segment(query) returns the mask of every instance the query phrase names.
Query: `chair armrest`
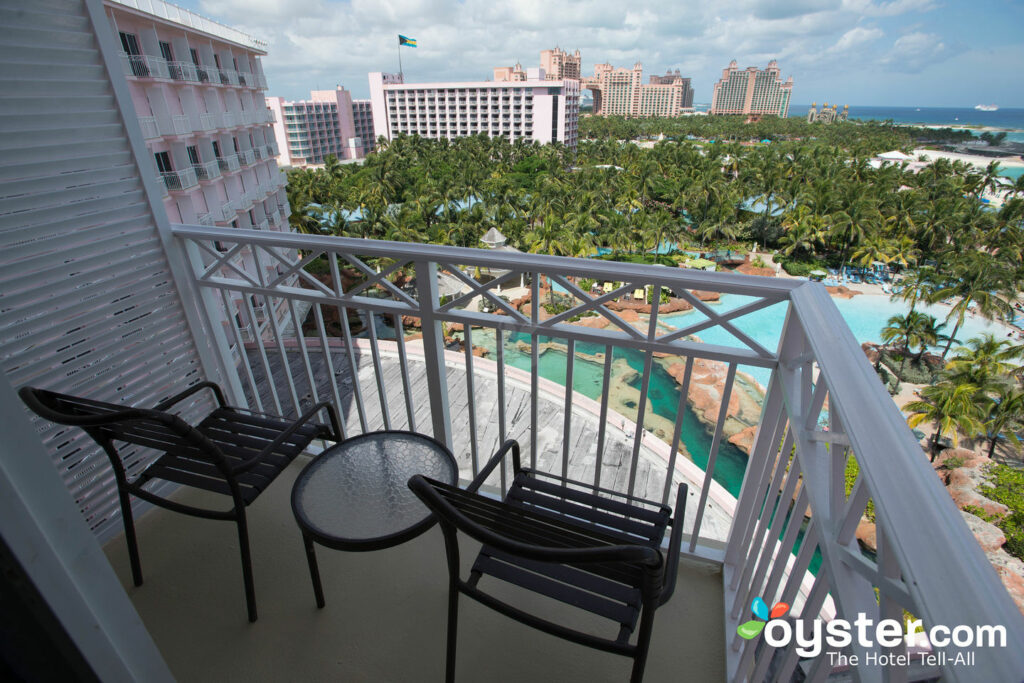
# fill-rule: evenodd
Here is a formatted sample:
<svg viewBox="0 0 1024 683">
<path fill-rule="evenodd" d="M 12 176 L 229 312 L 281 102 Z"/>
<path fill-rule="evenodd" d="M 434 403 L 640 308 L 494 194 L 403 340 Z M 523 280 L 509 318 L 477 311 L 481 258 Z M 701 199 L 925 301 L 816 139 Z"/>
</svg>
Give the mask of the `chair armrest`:
<svg viewBox="0 0 1024 683">
<path fill-rule="evenodd" d="M 476 492 L 497 466 L 502 462 L 509 451 L 511 450 L 513 459 L 513 471 L 514 475 L 521 471 L 520 460 L 520 447 L 517 441 L 513 439 L 507 439 L 499 449 L 484 466 L 469 485 L 466 490 L 470 492 Z"/>
<path fill-rule="evenodd" d="M 203 389 L 208 388 L 212 390 L 220 407 L 226 407 L 226 403 L 221 389 L 215 382 L 205 381 L 192 386 L 160 403 L 153 407 L 153 410 L 164 411 L 179 402 Z"/>
<path fill-rule="evenodd" d="M 688 484 L 682 483 L 678 486 L 674 513 L 671 524 L 672 530 L 669 543 L 666 567 L 666 580 L 659 601 L 660 606 L 664 604 L 671 598 L 674 591 L 677 577 L 685 515 L 685 509 L 688 492 Z"/>
<path fill-rule="evenodd" d="M 570 565 L 594 563 L 632 563 L 655 568 L 662 566 L 663 560 L 660 550 L 637 544 L 613 544 L 579 547 L 562 547 L 539 545 L 516 540 L 494 531 L 472 520 L 453 505 L 446 497 L 442 495 L 432 482 L 421 475 L 415 475 L 407 482 L 410 489 L 436 514 L 442 519 L 481 543 L 492 546 L 507 553 L 535 561 Z M 462 492 L 477 501 L 485 502 L 500 509 L 512 508 L 508 504 L 487 498 L 467 490 Z M 536 516 L 516 507 L 515 511 L 522 519 Z M 541 523 L 550 526 L 551 518 L 544 518 Z"/>
<path fill-rule="evenodd" d="M 258 454 L 248 459 L 232 468 L 232 473 L 235 474 L 246 471 L 261 461 L 273 452 L 300 427 L 306 423 L 322 409 L 327 409 L 333 433 L 328 436 L 335 441 L 339 440 L 339 429 L 337 416 L 332 405 L 325 401 L 317 404 L 308 410 L 279 435 Z"/>
</svg>

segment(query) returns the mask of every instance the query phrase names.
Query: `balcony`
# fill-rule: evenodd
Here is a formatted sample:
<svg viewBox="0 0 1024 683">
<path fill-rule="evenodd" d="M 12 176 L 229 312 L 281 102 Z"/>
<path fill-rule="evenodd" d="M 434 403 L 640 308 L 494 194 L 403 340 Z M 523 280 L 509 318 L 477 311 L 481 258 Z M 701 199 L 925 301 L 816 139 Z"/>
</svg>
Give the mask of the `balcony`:
<svg viewBox="0 0 1024 683">
<path fill-rule="evenodd" d="M 199 118 L 199 126 L 198 130 L 205 131 L 210 131 L 218 129 L 218 119 L 217 114 L 211 113 L 200 113 Z"/>
<path fill-rule="evenodd" d="M 239 151 L 237 155 L 242 166 L 249 166 L 255 163 L 256 158 L 253 150 L 249 149 L 250 150 L 245 150 Z"/>
<path fill-rule="evenodd" d="M 168 69 L 167 63 L 164 59 L 148 55 L 129 55 L 122 52 L 120 55 L 125 75 L 130 77 L 143 78 L 161 78 L 166 79 L 170 77 Z"/>
<path fill-rule="evenodd" d="M 169 75 L 171 79 L 192 82 L 200 82 L 196 66 L 189 62 L 183 62 L 176 61 L 167 63 Z"/>
<path fill-rule="evenodd" d="M 239 204 L 237 200 L 228 200 L 220 207 L 219 214 L 219 222 L 229 223 L 235 219 L 239 208 Z"/>
<path fill-rule="evenodd" d="M 193 168 L 199 181 L 209 181 L 218 178 L 221 174 L 219 165 L 217 159 L 210 161 L 197 164 L 193 164 L 192 169 Z"/>
<path fill-rule="evenodd" d="M 269 228 L 269 220 L 267 219 L 263 219 L 265 220 L 260 221 L 256 227 L 257 229 L 262 230 L 268 230 Z"/>
<path fill-rule="evenodd" d="M 253 152 L 254 156 L 257 161 L 262 160 L 267 157 L 266 146 L 258 146 L 253 148 Z"/>
<path fill-rule="evenodd" d="M 452 445 L 465 480 L 473 475 L 498 441 L 515 436 L 531 465 L 625 492 L 664 498 L 674 481 L 690 481 L 683 569 L 677 595 L 659 614 L 647 680 L 825 680 L 834 672 L 825 654 L 801 658 L 794 643 L 773 648 L 736 635 L 754 597 L 790 603 L 793 616 L 808 620 L 901 618 L 905 609 L 932 625 L 1005 623 L 1012 643 L 1022 624 L 1017 612 L 823 287 L 815 283 L 495 251 L 173 225 L 168 257 L 175 273 L 186 275 L 175 291 L 196 293 L 183 303 L 199 320 L 191 324 L 236 402 L 258 409 L 300 413 L 312 400 L 335 401 L 349 435 L 381 428 L 416 428 Z M 148 513 L 139 524 L 144 563 L 153 579 L 130 595 L 178 678 L 280 678 L 436 680 L 442 671 L 446 575 L 439 531 L 387 552 L 354 554 L 319 551 L 328 596 L 325 611 L 314 610 L 299 539 L 288 512 L 288 483 L 303 463 L 299 461 L 250 513 L 262 620 L 256 628 L 244 628 L 236 555 L 227 551 L 225 530 L 162 512 Z M 523 628 L 475 604 L 464 604 L 458 669 L 463 680 L 624 680 L 628 663 Z M 767 378 L 736 489 L 730 494 L 714 478 L 726 464 L 729 406 L 758 368 Z M 977 648 L 971 668 L 947 664 L 910 672 L 910 679 L 1016 680 L 1024 666 L 1020 648 Z M 655 301 L 649 317 L 627 323 L 611 303 L 640 288 L 668 289 L 695 309 L 685 322 L 666 326 Z M 704 408 L 708 438 L 686 452 L 677 447 L 692 387 L 712 386 L 721 408 Z M 542 282 L 556 283 L 570 301 L 568 309 L 544 319 L 537 308 L 518 310 L 498 297 L 498 287 L 523 289 L 539 302 Z M 860 554 L 853 534 L 870 499 L 880 532 L 877 557 Z M 784 312 L 769 344 L 748 336 L 746 316 L 772 306 Z M 859 680 L 906 680 L 906 669 L 895 665 L 857 670 Z M 667 399 L 653 379 L 668 366 L 677 385 L 668 418 L 659 412 Z M 236 314 L 235 303 L 253 298 L 270 313 L 262 320 Z M 120 539 L 106 549 L 126 583 L 127 561 Z M 710 306 L 695 291 L 742 297 L 739 304 Z M 592 294 L 575 285 L 582 278 L 615 283 L 611 291 Z M 319 254 L 331 265 L 326 282 L 306 271 Z M 843 476 L 848 458 L 855 455 L 861 470 L 849 491 Z M 848 654 L 905 653 L 872 645 L 851 645 Z M 251 255 L 253 273 L 231 270 L 239 251 Z M 604 319 L 603 327 L 571 324 L 580 315 Z M 298 632 L 286 656 L 270 646 Z M 714 345 L 698 338 L 712 329 L 723 335 Z M 323 316 L 334 311 L 339 325 L 330 329 Z M 440 271 L 448 299 L 442 303 L 438 286 Z M 500 313 L 478 311 L 482 298 Z M 195 641 L 219 645 L 197 651 Z"/>
<path fill-rule="evenodd" d="M 237 155 L 231 155 L 224 157 L 219 157 L 217 160 L 219 166 L 222 173 L 236 172 L 240 170 L 240 164 Z"/>
<path fill-rule="evenodd" d="M 221 128 L 232 128 L 239 124 L 236 123 L 236 118 L 234 112 L 225 112 L 220 115 L 221 117 Z"/>
<path fill-rule="evenodd" d="M 157 138 L 161 136 L 155 116 L 140 116 L 138 118 L 144 138 L 149 139 Z"/>
<path fill-rule="evenodd" d="M 200 215 L 198 219 L 200 225 L 211 227 L 215 225 L 217 218 L 212 212 L 208 212 Z"/>
<path fill-rule="evenodd" d="M 167 190 L 171 192 L 187 190 L 198 185 L 198 180 L 196 172 L 193 168 L 188 168 L 176 171 L 161 172 L 160 175 Z"/>
<path fill-rule="evenodd" d="M 169 132 L 164 134 L 171 134 L 181 136 L 185 136 L 191 134 L 192 130 L 192 126 L 188 116 L 183 114 L 181 115 L 173 115 L 171 118 L 171 125 L 173 133 Z"/>
</svg>

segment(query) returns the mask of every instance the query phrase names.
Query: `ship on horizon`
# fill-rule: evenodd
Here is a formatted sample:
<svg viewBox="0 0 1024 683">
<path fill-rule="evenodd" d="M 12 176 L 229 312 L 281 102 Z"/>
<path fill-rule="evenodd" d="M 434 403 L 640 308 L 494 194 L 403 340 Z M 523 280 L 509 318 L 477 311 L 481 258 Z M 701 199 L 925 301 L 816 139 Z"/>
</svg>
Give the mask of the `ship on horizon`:
<svg viewBox="0 0 1024 683">
<path fill-rule="evenodd" d="M 974 108 L 979 111 L 984 111 L 988 112 L 997 111 L 999 107 L 994 104 L 977 104 Z"/>
</svg>

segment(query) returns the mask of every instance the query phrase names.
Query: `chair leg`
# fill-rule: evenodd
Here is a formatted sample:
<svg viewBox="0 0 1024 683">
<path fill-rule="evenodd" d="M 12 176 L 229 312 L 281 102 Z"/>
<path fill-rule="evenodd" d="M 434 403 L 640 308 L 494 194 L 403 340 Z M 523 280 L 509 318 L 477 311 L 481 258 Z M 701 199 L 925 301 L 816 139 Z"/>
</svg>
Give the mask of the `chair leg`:
<svg viewBox="0 0 1024 683">
<path fill-rule="evenodd" d="M 641 683 L 644 673 L 653 625 L 656 600 L 644 601 L 638 632 L 636 648 L 633 666 L 630 679 L 631 683 Z"/>
<path fill-rule="evenodd" d="M 249 621 L 254 623 L 257 619 L 257 613 L 255 599 L 255 593 L 247 526 L 244 508 L 240 508 L 238 512 L 237 523 L 245 590 Z"/>
<path fill-rule="evenodd" d="M 303 540 L 316 602 L 317 608 L 323 608 L 325 603 L 320 574 L 319 573 L 313 540 L 307 535 L 303 533 Z"/>
<path fill-rule="evenodd" d="M 454 683 L 455 674 L 457 636 L 458 604 L 459 591 L 456 583 L 453 579 L 450 583 L 448 607 L 447 632 L 446 661 L 446 683 Z"/>
<path fill-rule="evenodd" d="M 131 504 L 130 494 L 119 487 L 119 498 L 127 547 L 128 549 L 133 580 L 134 585 L 137 587 L 143 585 L 143 579 Z"/>
</svg>

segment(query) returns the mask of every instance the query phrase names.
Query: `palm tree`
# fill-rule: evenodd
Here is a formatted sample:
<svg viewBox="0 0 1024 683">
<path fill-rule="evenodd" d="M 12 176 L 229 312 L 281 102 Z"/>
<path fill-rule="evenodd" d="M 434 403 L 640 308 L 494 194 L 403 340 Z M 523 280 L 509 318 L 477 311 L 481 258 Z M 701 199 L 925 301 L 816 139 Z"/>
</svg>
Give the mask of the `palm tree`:
<svg viewBox="0 0 1024 683">
<path fill-rule="evenodd" d="M 1007 339 L 1001 339 L 990 333 L 983 333 L 978 337 L 971 338 L 965 346 L 957 347 L 955 356 L 947 365 L 947 369 L 954 380 L 973 384 L 987 390 L 995 385 L 1008 385 L 1013 372 L 1020 367 L 1013 362 L 1024 355 L 1024 346 L 1015 345 Z"/>
<path fill-rule="evenodd" d="M 947 322 L 952 319 L 956 320 L 954 327 L 942 356 L 946 357 L 958 331 L 966 316 L 973 306 L 977 306 L 977 313 L 990 320 L 999 317 L 1004 319 L 1012 314 L 1012 307 L 1003 295 L 1005 291 L 1012 288 L 1012 275 L 1001 268 L 999 264 L 989 255 L 974 249 L 965 253 L 953 263 L 951 283 L 935 294 L 938 299 L 950 296 L 958 297 L 947 317 Z"/>
<path fill-rule="evenodd" d="M 908 403 L 902 410 L 911 414 L 907 419 L 908 425 L 913 428 L 924 422 L 931 422 L 936 429 L 929 440 L 930 459 L 933 463 L 940 449 L 940 438 L 948 435 L 956 446 L 959 442 L 959 434 L 975 434 L 983 429 L 979 407 L 975 399 L 978 388 L 971 384 L 959 384 L 947 380 L 921 389 L 921 400 Z"/>
<path fill-rule="evenodd" d="M 934 317 L 920 312 L 911 311 L 904 315 L 895 315 L 889 318 L 886 327 L 881 330 L 881 338 L 883 342 L 900 344 L 903 348 L 902 357 L 896 380 L 896 388 L 898 392 L 906 360 L 911 348 L 920 347 L 915 361 L 919 362 L 928 346 L 937 344 L 944 336 L 940 332 L 945 323 L 939 324 Z"/>
<path fill-rule="evenodd" d="M 1018 431 L 1024 428 L 1024 391 L 1018 385 L 1008 388 L 990 401 L 990 405 L 984 425 L 989 443 L 988 457 L 992 458 L 999 440 L 1004 435 L 1015 446 L 1020 446 L 1020 441 L 1017 435 Z"/>
</svg>

